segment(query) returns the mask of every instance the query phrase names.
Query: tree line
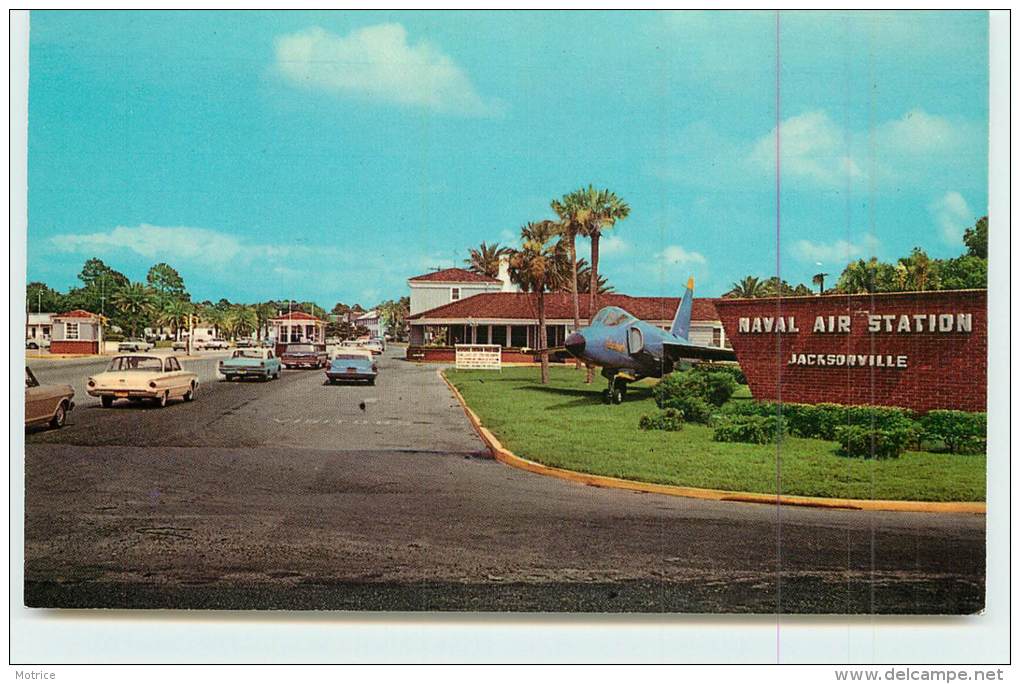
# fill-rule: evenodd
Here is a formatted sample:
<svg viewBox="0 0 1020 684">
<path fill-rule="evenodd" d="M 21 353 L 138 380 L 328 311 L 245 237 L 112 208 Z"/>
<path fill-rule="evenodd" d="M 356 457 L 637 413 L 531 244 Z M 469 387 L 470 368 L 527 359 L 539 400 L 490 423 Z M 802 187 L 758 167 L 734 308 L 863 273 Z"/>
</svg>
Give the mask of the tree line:
<svg viewBox="0 0 1020 684">
<path fill-rule="evenodd" d="M 78 275 L 81 285 L 62 293 L 39 281 L 28 283 L 26 290 L 27 311 L 60 313 L 80 309 L 102 315 L 108 325 L 136 337 L 147 328 L 165 328 L 178 340 L 194 321 L 212 327 L 216 336 L 238 337 L 247 336 L 269 337 L 269 319 L 285 313 L 299 311 L 327 320 L 327 334 L 347 338 L 367 333 L 367 329 L 352 322 L 355 317 L 367 311 L 358 304 L 350 306 L 338 302 L 329 314 L 325 308 L 314 302 L 288 299 L 246 303 L 232 302 L 225 298 L 216 301 L 193 302 L 179 271 L 163 262 L 153 265 L 148 271 L 144 281 L 133 281 L 98 258 L 89 258 Z M 409 308 L 408 297 L 397 300 L 386 300 L 377 306 L 391 334 L 399 335 Z"/>
<path fill-rule="evenodd" d="M 961 256 L 949 259 L 932 259 L 921 247 L 915 247 L 910 254 L 892 263 L 879 261 L 876 257 L 852 261 L 842 270 L 833 288 L 825 289 L 825 279 L 831 274 L 821 273 L 813 275 L 812 282 L 821 294 L 853 294 L 889 292 L 972 289 L 987 288 L 987 240 L 988 220 L 986 216 L 977 220 L 974 226 L 965 231 L 963 239 L 966 250 Z M 802 284 L 793 286 L 777 277 L 765 278 L 747 276 L 734 284 L 722 297 L 745 298 L 806 295 L 814 294 L 814 290 Z"/>
</svg>

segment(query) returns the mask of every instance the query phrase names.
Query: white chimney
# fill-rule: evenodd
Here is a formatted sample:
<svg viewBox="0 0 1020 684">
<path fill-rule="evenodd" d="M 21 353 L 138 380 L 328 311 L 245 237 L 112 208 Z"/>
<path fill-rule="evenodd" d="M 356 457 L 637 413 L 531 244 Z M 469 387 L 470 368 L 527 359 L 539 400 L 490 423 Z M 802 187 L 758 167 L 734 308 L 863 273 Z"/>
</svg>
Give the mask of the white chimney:
<svg viewBox="0 0 1020 684">
<path fill-rule="evenodd" d="M 504 254 L 500 256 L 498 278 L 502 283 L 501 292 L 513 292 L 518 291 L 518 288 L 511 282 L 509 274 L 509 255 Z"/>
</svg>

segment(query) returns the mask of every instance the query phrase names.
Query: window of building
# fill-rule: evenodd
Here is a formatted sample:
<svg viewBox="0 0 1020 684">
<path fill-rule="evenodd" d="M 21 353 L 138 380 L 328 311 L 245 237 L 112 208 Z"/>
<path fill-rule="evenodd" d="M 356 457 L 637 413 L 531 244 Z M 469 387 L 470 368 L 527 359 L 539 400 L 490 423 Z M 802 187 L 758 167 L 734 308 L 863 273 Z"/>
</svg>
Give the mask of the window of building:
<svg viewBox="0 0 1020 684">
<path fill-rule="evenodd" d="M 511 326 L 511 338 L 509 347 L 528 347 L 528 326 Z"/>
<path fill-rule="evenodd" d="M 503 346 L 507 346 L 506 325 L 496 325 L 492 327 L 491 344 L 497 344 Z"/>
<path fill-rule="evenodd" d="M 69 322 L 65 324 L 65 340 L 79 340 L 79 324 L 76 322 Z"/>
<path fill-rule="evenodd" d="M 461 292 L 459 287 L 453 287 L 450 291 L 450 297 L 451 301 L 456 301 L 460 299 Z"/>
<path fill-rule="evenodd" d="M 722 329 L 718 327 L 714 327 L 712 330 L 712 346 L 717 347 L 722 347 Z"/>
</svg>

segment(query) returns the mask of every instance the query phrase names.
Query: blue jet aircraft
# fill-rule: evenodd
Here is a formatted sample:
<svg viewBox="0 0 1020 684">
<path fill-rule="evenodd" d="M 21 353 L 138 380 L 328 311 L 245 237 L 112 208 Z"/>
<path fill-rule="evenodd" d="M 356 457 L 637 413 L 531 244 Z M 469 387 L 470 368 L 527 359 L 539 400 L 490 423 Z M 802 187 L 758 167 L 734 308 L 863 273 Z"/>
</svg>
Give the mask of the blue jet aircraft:
<svg viewBox="0 0 1020 684">
<path fill-rule="evenodd" d="M 688 341 L 692 311 L 694 279 L 690 277 L 687 287 L 668 332 L 636 317 L 618 307 L 605 307 L 598 312 L 589 325 L 568 335 L 563 344 L 567 352 L 589 365 L 601 367 L 603 376 L 609 380 L 609 388 L 603 392 L 605 402 L 618 404 L 623 401 L 628 383 L 647 377 L 661 377 L 671 372 L 676 362 L 683 359 L 723 361 L 736 361 L 736 356 L 732 350 L 693 344 Z"/>
</svg>

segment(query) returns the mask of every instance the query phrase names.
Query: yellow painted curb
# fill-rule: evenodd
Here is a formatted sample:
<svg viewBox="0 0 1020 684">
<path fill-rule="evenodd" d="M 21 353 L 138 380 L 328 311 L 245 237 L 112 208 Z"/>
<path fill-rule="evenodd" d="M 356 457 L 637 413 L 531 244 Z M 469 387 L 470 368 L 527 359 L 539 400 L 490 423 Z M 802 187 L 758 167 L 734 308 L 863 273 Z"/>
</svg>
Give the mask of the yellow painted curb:
<svg viewBox="0 0 1020 684">
<path fill-rule="evenodd" d="M 443 380 L 460 404 L 472 426 L 486 445 L 495 459 L 507 465 L 538 474 L 554 477 L 584 485 L 708 500 L 852 510 L 894 511 L 905 512 L 986 514 L 986 502 L 939 502 L 884 500 L 873 500 L 766 494 L 658 484 L 605 476 L 588 474 L 550 466 L 519 457 L 505 448 L 493 434 L 482 425 L 477 415 L 471 410 L 458 390 L 441 369 L 436 372 Z"/>
</svg>

